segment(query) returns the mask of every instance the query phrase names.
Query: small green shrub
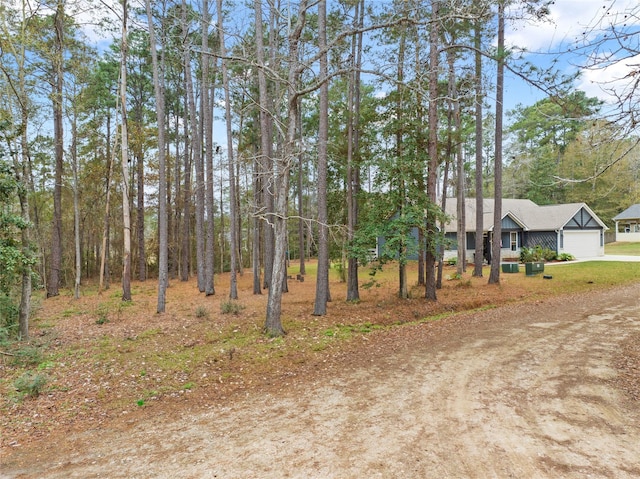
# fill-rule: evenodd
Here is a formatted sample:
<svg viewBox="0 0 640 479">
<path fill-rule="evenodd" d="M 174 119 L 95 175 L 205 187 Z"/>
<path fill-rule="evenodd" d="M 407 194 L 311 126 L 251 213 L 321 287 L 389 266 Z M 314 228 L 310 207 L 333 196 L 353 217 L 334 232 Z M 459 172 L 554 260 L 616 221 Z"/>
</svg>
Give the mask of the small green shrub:
<svg viewBox="0 0 640 479">
<path fill-rule="evenodd" d="M 31 372 L 26 372 L 14 381 L 14 386 L 21 396 L 37 397 L 42 391 L 47 382 L 47 378 L 45 375 Z"/>
<path fill-rule="evenodd" d="M 557 259 L 557 254 L 555 251 L 548 248 L 544 248 L 539 245 L 537 245 L 532 248 L 522 247 L 520 254 L 520 261 L 524 263 L 530 262 L 553 261 Z"/>
<path fill-rule="evenodd" d="M 229 300 L 221 303 L 221 314 L 231 314 L 238 315 L 246 307 L 236 301 Z"/>
<path fill-rule="evenodd" d="M 446 264 L 450 266 L 454 266 L 457 265 L 457 257 L 451 257 L 446 260 L 445 259 Z"/>
<path fill-rule="evenodd" d="M 109 322 L 109 315 L 110 305 L 104 303 L 99 305 L 96 309 L 95 313 L 97 317 L 95 323 L 99 325 L 105 324 Z"/>
<path fill-rule="evenodd" d="M 534 255 L 535 254 L 534 250 L 526 247 L 522 247 L 520 253 L 520 261 L 524 263 L 531 262 L 535 262 Z"/>
<path fill-rule="evenodd" d="M 556 258 L 560 261 L 571 261 L 575 260 L 575 257 L 572 255 L 568 253 L 562 253 Z"/>
<path fill-rule="evenodd" d="M 209 312 L 207 308 L 203 306 L 198 306 L 195 311 L 195 316 L 198 318 L 209 318 Z"/>
</svg>

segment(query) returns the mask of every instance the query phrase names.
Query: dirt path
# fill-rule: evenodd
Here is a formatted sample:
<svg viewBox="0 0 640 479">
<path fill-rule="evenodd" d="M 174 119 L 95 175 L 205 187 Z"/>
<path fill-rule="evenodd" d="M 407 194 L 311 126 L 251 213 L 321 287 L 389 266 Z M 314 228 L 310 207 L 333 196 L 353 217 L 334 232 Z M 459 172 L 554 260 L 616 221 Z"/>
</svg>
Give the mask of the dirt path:
<svg viewBox="0 0 640 479">
<path fill-rule="evenodd" d="M 640 333 L 639 285 L 619 290 L 534 304 L 521 304 L 452 319 L 435 337 L 421 326 L 402 328 L 377 349 L 363 346 L 361 356 L 326 372 L 296 379 L 286 391 L 254 392 L 228 406 L 215 405 L 206 411 L 182 411 L 180 416 L 159 413 L 142 421 L 114 423 L 112 429 L 90 430 L 61 439 L 55 444 L 14 453 L 0 470 L 3 477 L 90 478 L 94 477 L 123 478 L 290 478 L 541 477 L 640 477 L 640 408 L 617 388 L 613 361 L 624 340 Z"/>
</svg>

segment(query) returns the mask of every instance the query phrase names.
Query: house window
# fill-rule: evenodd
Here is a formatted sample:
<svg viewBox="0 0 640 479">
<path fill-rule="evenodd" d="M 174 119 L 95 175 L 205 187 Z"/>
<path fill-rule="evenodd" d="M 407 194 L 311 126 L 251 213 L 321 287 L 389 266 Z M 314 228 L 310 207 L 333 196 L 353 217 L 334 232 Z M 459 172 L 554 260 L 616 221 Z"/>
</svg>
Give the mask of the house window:
<svg viewBox="0 0 640 479">
<path fill-rule="evenodd" d="M 517 251 L 518 245 L 518 236 L 517 232 L 511 232 L 510 235 L 510 241 L 511 251 Z"/>
</svg>

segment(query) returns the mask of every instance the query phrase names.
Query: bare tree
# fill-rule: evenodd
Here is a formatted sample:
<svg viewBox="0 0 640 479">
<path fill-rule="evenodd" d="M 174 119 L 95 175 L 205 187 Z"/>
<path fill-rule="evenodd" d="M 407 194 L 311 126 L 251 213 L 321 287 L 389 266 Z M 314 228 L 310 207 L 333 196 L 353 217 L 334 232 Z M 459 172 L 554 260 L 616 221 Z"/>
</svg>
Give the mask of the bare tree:
<svg viewBox="0 0 640 479">
<path fill-rule="evenodd" d="M 300 38 L 306 21 L 307 1 L 302 0 L 299 5 L 296 22 L 291 28 L 288 38 L 289 44 L 288 61 L 289 65 L 287 83 L 287 129 L 282 154 L 275 158 L 275 205 L 273 222 L 274 226 L 274 247 L 272 280 L 269 289 L 265 327 L 265 332 L 272 336 L 279 336 L 285 334 L 281 319 L 281 301 L 283 290 L 283 285 L 286 280 L 287 221 L 290 172 L 297 156 L 296 148 L 297 128 L 297 113 L 299 93 L 299 81 L 302 68 L 298 57 Z"/>
</svg>

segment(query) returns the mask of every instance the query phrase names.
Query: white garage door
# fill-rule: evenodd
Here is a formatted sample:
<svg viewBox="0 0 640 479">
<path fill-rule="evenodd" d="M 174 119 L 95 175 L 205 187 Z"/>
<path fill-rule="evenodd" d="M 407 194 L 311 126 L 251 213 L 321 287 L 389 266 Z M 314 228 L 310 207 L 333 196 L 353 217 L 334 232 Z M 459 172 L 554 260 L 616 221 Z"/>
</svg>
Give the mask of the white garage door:
<svg viewBox="0 0 640 479">
<path fill-rule="evenodd" d="M 572 255 L 577 258 L 586 258 L 600 256 L 603 254 L 602 249 L 600 246 L 600 231 L 596 230 L 580 231 L 570 231 L 564 230 L 564 246 L 563 251 Z"/>
</svg>

